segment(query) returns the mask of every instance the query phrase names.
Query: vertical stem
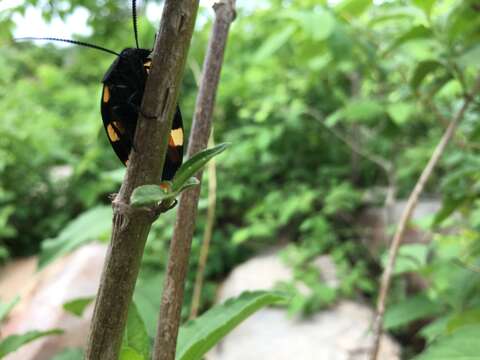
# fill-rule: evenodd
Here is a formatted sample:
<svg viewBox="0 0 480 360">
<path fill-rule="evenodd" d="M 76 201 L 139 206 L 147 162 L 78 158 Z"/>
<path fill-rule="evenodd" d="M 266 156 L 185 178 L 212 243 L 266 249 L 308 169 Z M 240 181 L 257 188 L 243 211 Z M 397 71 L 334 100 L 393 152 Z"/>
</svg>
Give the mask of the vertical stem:
<svg viewBox="0 0 480 360">
<path fill-rule="evenodd" d="M 136 146 L 131 155 L 129 165 L 122 186 L 113 203 L 114 214 L 111 240 L 107 254 L 97 297 L 86 350 L 85 358 L 89 360 L 117 360 L 119 353 L 128 311 L 139 270 L 146 239 L 155 216 L 149 209 L 136 209 L 129 206 L 130 196 L 136 187 L 146 184 L 156 184 L 160 182 L 167 146 L 168 137 L 176 105 L 179 85 L 192 33 L 199 0 L 166 0 L 161 23 L 152 59 L 152 66 L 146 85 L 134 140 Z M 142 114 L 152 114 L 151 118 L 146 119 Z"/>
<path fill-rule="evenodd" d="M 400 246 L 409 221 L 416 207 L 419 197 L 423 190 L 435 167 L 459 124 L 462 120 L 466 111 L 480 87 L 480 76 L 476 82 L 471 96 L 465 97 L 463 104 L 449 125 L 441 138 L 409 197 L 390 246 L 388 261 L 382 276 L 380 290 L 377 305 L 377 310 L 373 325 L 374 342 L 370 358 L 372 360 L 377 360 L 378 356 L 383 328 L 383 318 L 386 307 L 386 302 L 393 272 L 398 252 Z"/>
<path fill-rule="evenodd" d="M 197 317 L 199 308 L 201 301 L 201 296 L 203 285 L 204 276 L 209 250 L 210 244 L 212 237 L 215 220 L 216 194 L 217 183 L 216 176 L 216 165 L 214 159 L 207 164 L 208 176 L 208 201 L 207 216 L 203 239 L 198 263 L 198 267 L 194 286 L 190 316 L 190 320 Z M 213 132 L 212 130 L 212 136 L 210 137 L 209 146 L 214 147 Z"/>
<path fill-rule="evenodd" d="M 197 206 L 200 193 L 200 186 L 184 192 L 180 198 L 175 227 L 170 249 L 161 304 L 159 319 L 153 354 L 153 360 L 174 360 L 184 294 L 184 287 L 196 217 Z M 189 140 L 188 157 L 206 148 L 210 134 L 214 104 L 224 55 L 224 51 L 230 25 L 235 17 L 234 0 L 217 2 L 214 6 L 216 16 L 209 43 L 203 70 L 202 80 L 197 99 L 193 124 Z M 201 173 L 198 176 L 201 181 Z"/>
</svg>

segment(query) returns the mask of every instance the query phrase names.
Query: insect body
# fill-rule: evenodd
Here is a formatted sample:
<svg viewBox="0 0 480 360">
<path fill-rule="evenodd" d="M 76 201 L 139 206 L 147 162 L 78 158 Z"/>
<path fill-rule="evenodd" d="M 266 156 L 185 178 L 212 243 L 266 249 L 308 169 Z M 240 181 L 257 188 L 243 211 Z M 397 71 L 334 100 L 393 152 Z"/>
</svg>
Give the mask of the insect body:
<svg viewBox="0 0 480 360">
<path fill-rule="evenodd" d="M 151 62 L 149 58 L 150 51 L 146 49 L 128 48 L 123 50 L 107 71 L 103 79 L 103 88 L 101 100 L 101 112 L 104 126 L 109 140 L 116 154 L 123 163 L 127 166 L 130 152 L 134 147 L 134 137 L 138 115 Z M 162 180 L 171 180 L 182 162 L 183 150 L 183 125 L 180 110 L 177 106 L 168 145 L 167 155 L 162 175 Z"/>
<path fill-rule="evenodd" d="M 101 100 L 101 113 L 103 122 L 109 141 L 117 156 L 127 166 L 131 151 L 135 149 L 134 138 L 136 126 L 146 83 L 151 64 L 150 50 L 139 48 L 136 19 L 136 1 L 132 0 L 132 14 L 136 48 L 126 48 L 120 54 L 97 45 L 74 40 L 54 38 L 37 38 L 29 37 L 16 40 L 46 40 L 66 42 L 103 51 L 117 56 L 105 74 L 102 81 L 103 85 Z M 161 180 L 171 180 L 182 163 L 183 153 L 183 124 L 180 110 L 177 106 L 168 143 L 168 147 Z"/>
</svg>

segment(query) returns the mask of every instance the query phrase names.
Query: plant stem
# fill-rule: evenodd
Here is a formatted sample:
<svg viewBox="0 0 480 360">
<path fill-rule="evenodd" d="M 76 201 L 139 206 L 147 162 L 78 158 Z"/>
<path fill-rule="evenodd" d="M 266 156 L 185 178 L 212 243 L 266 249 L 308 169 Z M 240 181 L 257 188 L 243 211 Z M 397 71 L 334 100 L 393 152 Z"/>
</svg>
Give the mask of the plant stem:
<svg viewBox="0 0 480 360">
<path fill-rule="evenodd" d="M 178 333 L 181 317 L 181 310 L 183 301 L 184 287 L 196 217 L 196 213 L 200 192 L 200 187 L 196 187 L 183 193 L 180 198 L 175 227 L 170 249 L 161 304 L 159 319 L 153 354 L 153 360 L 174 360 Z M 224 54 L 229 28 L 235 17 L 235 0 L 225 0 L 215 3 L 213 7 L 216 15 L 203 68 L 202 79 L 196 103 L 194 119 L 189 139 L 188 158 L 206 148 L 210 134 L 213 110 Z M 198 176 L 201 181 L 201 171 Z"/>
<path fill-rule="evenodd" d="M 207 164 L 208 177 L 208 203 L 206 223 L 201 247 L 193 293 L 191 306 L 190 319 L 193 319 L 197 317 L 199 308 L 201 301 L 201 296 L 203 285 L 204 276 L 209 250 L 211 240 L 215 221 L 216 193 L 217 184 L 216 177 L 216 165 L 214 159 Z M 213 132 L 212 130 L 212 136 L 210 137 L 209 146 L 214 147 Z"/>
<path fill-rule="evenodd" d="M 152 223 L 156 217 L 150 209 L 137 209 L 130 207 L 129 203 L 131 194 L 136 187 L 146 184 L 156 184 L 160 182 L 170 129 L 177 102 L 177 96 L 186 56 L 193 30 L 198 1 L 188 0 L 166 0 L 159 32 L 153 53 L 152 66 L 146 85 L 134 141 L 136 150 L 132 152 L 123 183 L 112 204 L 114 213 L 112 235 L 97 296 L 86 352 L 86 360 L 117 360 L 119 353 L 129 307 L 138 274 L 145 243 Z M 147 119 L 141 114 L 151 114 Z"/>
<path fill-rule="evenodd" d="M 370 358 L 372 360 L 377 360 L 378 356 L 383 328 L 383 317 L 385 312 L 388 293 L 399 248 L 402 242 L 409 221 L 413 213 L 418 202 L 419 197 L 423 190 L 435 167 L 459 124 L 462 120 L 466 111 L 480 87 L 480 77 L 478 77 L 471 95 L 465 97 L 462 106 L 450 123 L 436 147 L 429 161 L 423 171 L 408 199 L 390 246 L 388 260 L 387 264 L 382 275 L 379 295 L 377 305 L 377 310 L 373 325 L 374 342 Z"/>
</svg>

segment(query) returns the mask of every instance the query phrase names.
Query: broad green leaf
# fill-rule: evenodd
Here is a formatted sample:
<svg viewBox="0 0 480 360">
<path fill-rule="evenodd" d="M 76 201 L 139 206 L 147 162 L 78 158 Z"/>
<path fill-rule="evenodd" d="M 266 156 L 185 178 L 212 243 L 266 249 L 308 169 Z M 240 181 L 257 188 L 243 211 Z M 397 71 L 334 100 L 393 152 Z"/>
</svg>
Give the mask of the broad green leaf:
<svg viewBox="0 0 480 360">
<path fill-rule="evenodd" d="M 401 274 L 406 272 L 410 272 L 417 271 L 425 266 L 427 262 L 428 249 L 428 245 L 424 244 L 405 244 L 400 247 L 395 265 L 394 272 L 395 275 Z M 386 253 L 382 258 L 382 263 L 384 267 L 388 259 L 387 258 Z"/>
<path fill-rule="evenodd" d="M 321 41 L 327 39 L 332 33 L 334 29 L 335 23 L 335 19 L 332 14 L 328 12 L 323 8 L 319 8 L 314 10 L 308 11 L 301 11 L 289 12 L 290 16 L 294 18 L 300 22 L 304 31 L 311 36 L 314 40 Z"/>
<path fill-rule="evenodd" d="M 68 348 L 70 349 L 66 349 L 60 353 L 56 354 L 51 360 L 83 360 L 84 358 L 84 354 L 82 349 L 78 349 Z"/>
<path fill-rule="evenodd" d="M 435 60 L 425 60 L 418 63 L 414 71 L 411 81 L 410 81 L 412 88 L 416 90 L 421 84 L 424 79 L 431 73 L 436 71 L 438 69 L 444 68 L 445 70 L 445 65 L 439 61 Z"/>
<path fill-rule="evenodd" d="M 4 303 L 0 302 L 0 323 L 7 317 L 10 312 L 14 307 L 20 300 L 20 296 L 16 296 L 13 300 L 8 303 Z"/>
<path fill-rule="evenodd" d="M 129 308 L 127 323 L 124 333 L 120 358 L 123 360 L 133 360 L 142 359 L 146 360 L 149 359 L 150 349 L 150 340 L 147 333 L 144 322 L 139 313 L 135 303 L 132 302 Z"/>
<path fill-rule="evenodd" d="M 423 25 L 418 25 L 411 28 L 396 38 L 391 45 L 387 48 L 386 53 L 390 52 L 401 45 L 413 40 L 429 38 L 433 36 L 432 29 L 428 28 Z"/>
<path fill-rule="evenodd" d="M 11 335 L 3 339 L 0 343 L 0 359 L 6 355 L 15 351 L 25 344 L 26 344 L 42 337 L 53 335 L 58 335 L 63 334 L 63 330 L 59 329 L 55 329 L 47 331 L 30 331 L 26 333 L 19 335 Z"/>
<path fill-rule="evenodd" d="M 443 309 L 442 305 L 438 302 L 434 302 L 428 298 L 425 294 L 421 294 L 408 298 L 398 303 L 389 306 L 385 314 L 384 325 L 386 329 L 391 329 L 406 325 L 413 321 L 434 316 L 441 313 Z"/>
<path fill-rule="evenodd" d="M 480 329 L 480 324 L 463 327 L 451 334 L 441 337 L 433 343 L 420 355 L 414 358 L 414 360 L 480 360 L 480 343 L 479 339 Z"/>
<path fill-rule="evenodd" d="M 70 301 L 63 304 L 63 308 L 74 315 L 81 317 L 83 313 L 87 306 L 92 303 L 93 300 L 94 302 L 95 297 L 87 297 L 83 298 L 78 298 Z"/>
<path fill-rule="evenodd" d="M 447 324 L 446 329 L 448 333 L 452 333 L 461 328 L 468 325 L 480 325 L 480 308 L 479 307 L 470 309 L 454 315 L 451 317 Z"/>
<path fill-rule="evenodd" d="M 286 301 L 286 296 L 272 292 L 258 291 L 256 292 L 244 292 L 239 297 L 229 300 L 223 304 L 214 307 L 198 318 L 182 326 L 179 333 L 179 339 L 177 345 L 177 351 L 176 360 L 201 360 L 204 354 L 222 339 L 226 335 L 244 320 L 261 308 L 270 304 Z"/>
<path fill-rule="evenodd" d="M 464 67 L 468 67 L 470 66 L 474 67 L 478 69 L 480 66 L 480 45 L 478 45 L 473 47 L 460 56 L 457 61 L 460 64 Z"/>
<path fill-rule="evenodd" d="M 336 6 L 335 10 L 344 16 L 351 18 L 357 17 L 364 13 L 372 4 L 372 0 L 344 0 Z"/>
<path fill-rule="evenodd" d="M 266 40 L 253 56 L 254 61 L 261 61 L 271 56 L 285 44 L 287 43 L 292 35 L 296 29 L 295 25 L 290 25 L 285 27 L 281 32 L 275 33 Z"/>
<path fill-rule="evenodd" d="M 146 360 L 149 358 L 147 358 L 134 349 L 127 346 L 126 346 L 121 349 L 119 357 L 120 360 Z"/>
<path fill-rule="evenodd" d="M 138 207 L 147 206 L 153 205 L 169 197 L 171 193 L 166 190 L 158 185 L 143 185 L 135 188 L 131 196 L 131 202 L 132 206 Z"/>
<path fill-rule="evenodd" d="M 176 173 L 172 181 L 172 192 L 179 191 L 186 182 L 192 177 L 211 159 L 225 150 L 228 146 L 228 144 L 224 143 L 199 152 L 186 161 L 180 168 Z"/>
<path fill-rule="evenodd" d="M 415 105 L 411 103 L 407 102 L 397 102 L 399 103 L 388 104 L 387 111 L 389 115 L 397 125 L 401 126 L 407 122 L 411 116 L 415 111 Z"/>
<path fill-rule="evenodd" d="M 348 122 L 368 122 L 376 119 L 384 113 L 384 106 L 378 101 L 374 99 L 352 99 L 342 110 L 342 114 Z"/>
<path fill-rule="evenodd" d="M 98 206 L 83 213 L 67 225 L 56 238 L 44 240 L 39 258 L 38 268 L 42 268 L 53 260 L 66 254 L 78 247 L 90 241 L 99 240 L 106 237 L 111 231 L 111 225 L 112 211 L 110 206 Z"/>
<path fill-rule="evenodd" d="M 431 12 L 433 6 L 435 5 L 436 1 L 437 0 L 413 0 L 413 4 L 418 7 L 420 8 L 429 16 Z"/>
</svg>

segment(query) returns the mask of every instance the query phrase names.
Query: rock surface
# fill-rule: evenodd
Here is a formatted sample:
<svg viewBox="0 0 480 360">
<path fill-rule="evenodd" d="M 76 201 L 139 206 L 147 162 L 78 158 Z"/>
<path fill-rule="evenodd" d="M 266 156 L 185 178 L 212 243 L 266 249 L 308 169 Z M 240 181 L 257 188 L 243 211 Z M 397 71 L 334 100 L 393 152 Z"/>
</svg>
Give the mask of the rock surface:
<svg viewBox="0 0 480 360">
<path fill-rule="evenodd" d="M 234 330 L 206 356 L 208 360 L 293 360 L 366 360 L 373 340 L 369 330 L 373 316 L 373 311 L 365 305 L 351 301 L 341 301 L 336 306 L 321 312 L 305 320 L 289 318 L 284 309 L 268 308 L 256 313 Z M 292 271 L 282 263 L 278 257 L 273 253 L 254 258 L 236 268 L 225 282 L 220 291 L 219 298 L 221 302 L 231 297 L 238 296 L 242 291 L 251 290 L 271 289 L 277 282 L 291 280 Z M 379 359 L 385 360 L 400 360 L 400 347 L 388 336 L 384 336 Z M 334 286 L 337 282 L 333 263 L 328 257 L 320 257 L 317 263 L 325 281 Z"/>
<path fill-rule="evenodd" d="M 22 347 L 17 351 L 3 358 L 7 360 L 50 360 L 53 355 L 66 348 L 73 347 L 81 347 L 85 346 L 93 305 L 89 306 L 81 318 L 72 315 L 63 309 L 63 304 L 74 299 L 94 296 L 97 290 L 106 252 L 106 246 L 98 243 L 91 243 L 80 248 L 68 255 L 55 261 L 39 272 L 35 272 L 35 259 L 23 260 L 11 264 L 0 272 L 0 296 L 4 302 L 10 300 L 18 293 L 21 297 L 21 301 L 14 309 L 1 330 L 2 337 L 14 334 L 20 334 L 32 330 L 46 330 L 54 328 L 61 328 L 66 332 L 62 335 L 42 338 Z"/>
</svg>

